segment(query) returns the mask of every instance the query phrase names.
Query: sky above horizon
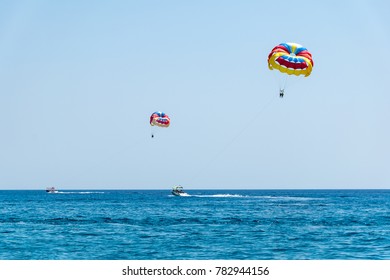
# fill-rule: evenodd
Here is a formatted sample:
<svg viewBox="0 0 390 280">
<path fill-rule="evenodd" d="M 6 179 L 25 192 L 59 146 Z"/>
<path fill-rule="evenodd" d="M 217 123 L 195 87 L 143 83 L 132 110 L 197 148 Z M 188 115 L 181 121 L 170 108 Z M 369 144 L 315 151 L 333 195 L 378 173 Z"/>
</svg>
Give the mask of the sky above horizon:
<svg viewBox="0 0 390 280">
<path fill-rule="evenodd" d="M 187 189 L 390 188 L 390 129 L 390 98 L 388 84 L 390 57 L 386 53 L 386 47 L 390 45 L 390 2 L 383 1 L 306 1 L 294 6 L 291 1 L 266 2 L 262 1 L 29 1 L 0 1 L 0 148 L 0 189 L 41 189 L 52 186 L 62 189 L 168 189 L 178 183 Z M 284 99 L 278 97 L 278 75 L 267 67 L 267 57 L 272 48 L 282 42 L 296 42 L 307 48 L 313 55 L 314 65 L 312 74 L 306 78 L 288 77 Z M 155 111 L 163 111 L 171 117 L 170 128 L 153 128 L 155 137 L 151 138 L 150 115 Z"/>
</svg>

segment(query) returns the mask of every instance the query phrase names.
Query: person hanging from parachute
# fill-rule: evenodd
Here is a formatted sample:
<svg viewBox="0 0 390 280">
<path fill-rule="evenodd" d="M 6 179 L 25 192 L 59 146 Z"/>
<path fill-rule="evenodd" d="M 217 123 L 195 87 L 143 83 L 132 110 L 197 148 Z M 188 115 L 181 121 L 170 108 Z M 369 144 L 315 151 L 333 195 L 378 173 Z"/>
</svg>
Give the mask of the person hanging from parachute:
<svg viewBox="0 0 390 280">
<path fill-rule="evenodd" d="M 165 128 L 169 127 L 170 123 L 170 119 L 168 115 L 163 112 L 159 111 L 155 111 L 150 117 L 150 123 L 151 127 L 156 126 Z M 152 132 L 151 137 L 154 138 L 154 134 L 152 130 Z"/>
<path fill-rule="evenodd" d="M 314 62 L 312 58 L 312 54 L 308 50 L 302 46 L 296 43 L 281 43 L 273 48 L 268 57 L 268 66 L 270 70 L 275 70 L 286 76 L 285 76 L 283 85 L 280 85 L 279 94 L 280 98 L 283 98 L 286 84 L 287 77 L 291 75 L 308 77 L 311 73 L 314 66 Z"/>
</svg>

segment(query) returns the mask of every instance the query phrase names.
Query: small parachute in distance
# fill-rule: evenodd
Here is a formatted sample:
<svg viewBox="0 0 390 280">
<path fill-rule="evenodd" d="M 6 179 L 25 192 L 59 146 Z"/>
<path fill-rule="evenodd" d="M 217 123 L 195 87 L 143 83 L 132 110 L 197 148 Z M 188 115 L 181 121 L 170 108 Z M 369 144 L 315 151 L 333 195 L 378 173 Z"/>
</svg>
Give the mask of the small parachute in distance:
<svg viewBox="0 0 390 280">
<path fill-rule="evenodd" d="M 152 127 L 155 126 L 166 128 L 169 127 L 170 123 L 170 119 L 168 115 L 163 112 L 159 111 L 155 112 L 150 116 L 150 124 Z M 154 133 L 152 132 L 151 136 L 152 138 L 154 137 Z"/>
<path fill-rule="evenodd" d="M 299 44 L 295 43 L 281 43 L 273 48 L 268 57 L 268 66 L 270 70 L 274 70 L 279 72 L 283 75 L 291 75 L 308 77 L 311 73 L 314 66 L 314 62 L 312 58 L 312 54 L 304 47 Z M 280 97 L 283 97 L 284 93 L 285 85 L 280 86 Z"/>
<path fill-rule="evenodd" d="M 272 49 L 271 53 L 268 56 L 268 65 L 270 70 L 277 70 L 283 73 L 290 75 L 297 75 L 295 76 L 303 75 L 306 77 L 310 75 L 314 64 L 311 53 L 307 49 L 300 45 L 296 43 L 281 43 Z"/>
<path fill-rule="evenodd" d="M 150 116 L 150 125 L 153 126 L 165 127 L 169 127 L 170 123 L 170 119 L 168 115 L 163 112 L 159 111 L 155 112 Z"/>
</svg>

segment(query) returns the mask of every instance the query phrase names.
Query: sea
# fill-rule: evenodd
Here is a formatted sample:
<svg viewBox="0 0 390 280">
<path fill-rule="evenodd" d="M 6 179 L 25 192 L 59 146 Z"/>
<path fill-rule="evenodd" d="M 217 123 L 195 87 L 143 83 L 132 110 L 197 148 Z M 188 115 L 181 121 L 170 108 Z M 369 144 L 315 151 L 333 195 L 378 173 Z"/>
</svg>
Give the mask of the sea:
<svg viewBox="0 0 390 280">
<path fill-rule="evenodd" d="M 66 190 L 51 194 L 41 190 L 0 190 L 0 260 L 7 260 L 358 260 L 390 260 L 390 190 L 243 190 L 187 190 L 189 197 L 176 197 L 170 194 L 170 190 Z"/>
</svg>

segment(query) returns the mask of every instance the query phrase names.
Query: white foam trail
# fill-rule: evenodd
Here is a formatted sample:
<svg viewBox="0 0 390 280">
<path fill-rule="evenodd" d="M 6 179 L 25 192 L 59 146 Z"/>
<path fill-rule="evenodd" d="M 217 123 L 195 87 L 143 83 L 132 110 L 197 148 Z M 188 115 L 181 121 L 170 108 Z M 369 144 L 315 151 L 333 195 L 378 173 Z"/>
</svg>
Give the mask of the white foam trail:
<svg viewBox="0 0 390 280">
<path fill-rule="evenodd" d="M 214 198 L 212 197 L 217 198 L 237 198 L 248 197 L 246 196 L 235 194 L 215 194 L 213 195 L 191 195 L 191 196 L 195 197 L 199 197 Z"/>
<path fill-rule="evenodd" d="M 272 196 L 268 195 L 260 196 L 257 195 L 253 196 L 249 195 L 231 194 L 220 194 L 200 195 L 194 195 L 188 194 L 187 197 L 212 198 L 249 198 L 266 199 L 270 200 L 297 201 L 303 201 L 318 200 L 322 200 L 323 198 L 307 197 L 303 197 L 283 196 Z"/>
<path fill-rule="evenodd" d="M 105 192 L 84 191 L 77 191 L 79 192 L 72 191 L 66 192 L 62 191 L 58 191 L 57 193 L 62 194 L 104 194 Z"/>
<path fill-rule="evenodd" d="M 271 199 L 278 200 L 294 200 L 299 201 L 316 200 L 321 200 L 324 198 L 307 197 L 299 197 L 283 196 L 278 196 L 274 197 L 271 196 L 267 198 Z"/>
</svg>

